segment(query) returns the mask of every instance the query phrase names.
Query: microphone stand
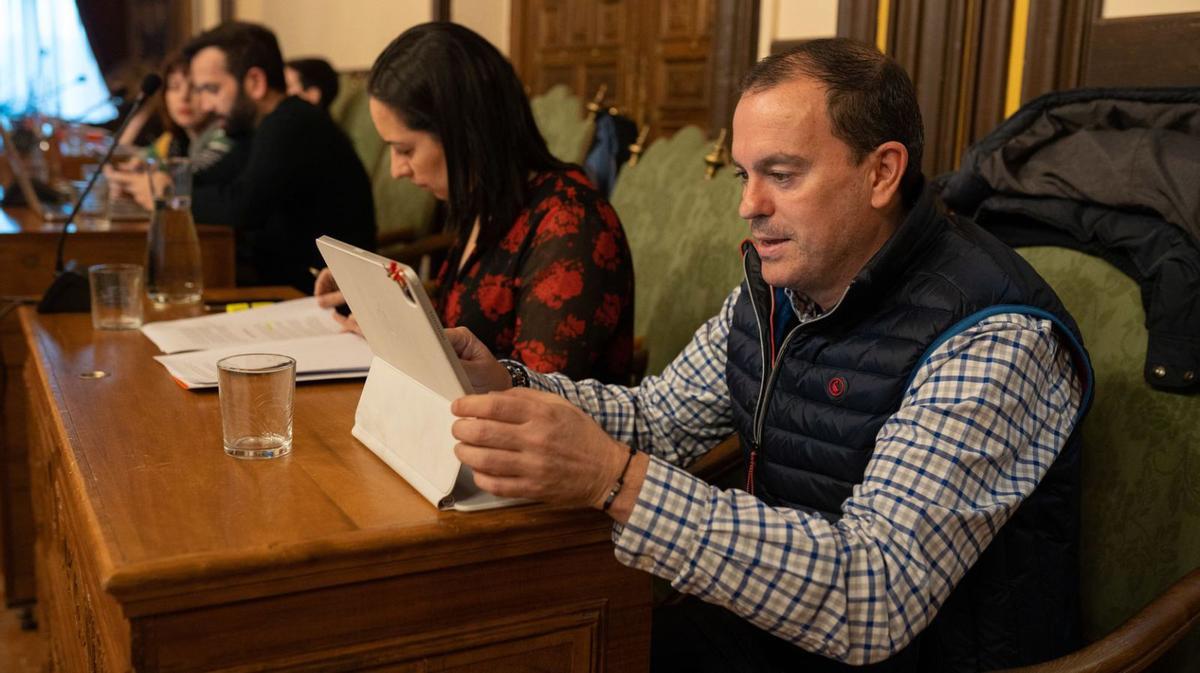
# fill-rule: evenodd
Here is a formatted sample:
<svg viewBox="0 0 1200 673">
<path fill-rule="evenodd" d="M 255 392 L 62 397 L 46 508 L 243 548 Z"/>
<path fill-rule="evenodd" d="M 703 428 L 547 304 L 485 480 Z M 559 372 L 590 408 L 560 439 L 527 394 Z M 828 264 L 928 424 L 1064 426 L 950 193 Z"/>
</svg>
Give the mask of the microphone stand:
<svg viewBox="0 0 1200 673">
<path fill-rule="evenodd" d="M 117 147 L 117 140 L 146 99 L 157 91 L 162 82 L 159 76 L 150 73 L 143 81 L 141 91 L 135 100 L 128 114 L 114 133 L 112 143 L 76 200 L 60 232 L 56 254 L 55 279 L 43 295 L 38 305 L 38 313 L 86 312 L 90 310 L 90 291 L 88 278 L 76 268 L 75 260 L 64 264 L 64 251 L 69 229 L 82 205 L 103 170 L 109 163 Z"/>
</svg>

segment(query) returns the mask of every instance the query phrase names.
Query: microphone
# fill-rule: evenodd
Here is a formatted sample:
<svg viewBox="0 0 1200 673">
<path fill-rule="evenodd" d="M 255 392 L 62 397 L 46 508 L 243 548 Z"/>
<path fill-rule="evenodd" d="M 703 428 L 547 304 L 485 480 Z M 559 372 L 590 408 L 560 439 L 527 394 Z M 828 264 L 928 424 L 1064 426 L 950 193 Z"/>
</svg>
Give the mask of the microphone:
<svg viewBox="0 0 1200 673">
<path fill-rule="evenodd" d="M 55 279 L 46 291 L 38 305 L 38 313 L 86 312 L 90 310 L 90 291 L 87 276 L 76 270 L 74 259 L 68 264 L 64 264 L 64 251 L 69 229 L 82 205 L 83 200 L 87 197 L 104 168 L 110 162 L 117 145 L 117 139 L 146 99 L 155 94 L 162 84 L 162 78 L 152 72 L 143 79 L 140 92 L 134 101 L 128 114 L 113 134 L 113 142 L 75 201 L 69 214 L 61 229 L 56 254 Z"/>
</svg>

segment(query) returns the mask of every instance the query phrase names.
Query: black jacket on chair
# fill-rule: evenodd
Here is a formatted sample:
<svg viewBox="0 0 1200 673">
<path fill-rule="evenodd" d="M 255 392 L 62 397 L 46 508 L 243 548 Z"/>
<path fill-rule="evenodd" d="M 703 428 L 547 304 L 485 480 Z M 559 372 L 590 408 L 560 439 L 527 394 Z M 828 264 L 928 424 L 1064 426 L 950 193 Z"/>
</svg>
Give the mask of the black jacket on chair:
<svg viewBox="0 0 1200 673">
<path fill-rule="evenodd" d="M 942 196 L 948 206 L 971 217 L 1002 240 L 1014 246 L 1050 245 L 1074 249 L 1105 259 L 1140 284 L 1149 338 L 1144 374 L 1150 385 L 1169 392 L 1200 391 L 1200 88 L 1161 88 L 1157 89 L 1085 89 L 1047 94 L 1032 101 L 967 151 L 959 171 L 942 178 Z"/>
</svg>

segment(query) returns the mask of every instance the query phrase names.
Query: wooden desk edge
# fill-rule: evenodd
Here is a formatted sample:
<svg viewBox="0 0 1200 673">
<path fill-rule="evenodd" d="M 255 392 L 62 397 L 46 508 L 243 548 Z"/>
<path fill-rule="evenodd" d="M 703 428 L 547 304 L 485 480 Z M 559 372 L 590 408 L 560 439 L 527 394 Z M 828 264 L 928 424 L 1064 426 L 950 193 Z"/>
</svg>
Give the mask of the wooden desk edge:
<svg viewBox="0 0 1200 673">
<path fill-rule="evenodd" d="M 164 600 L 178 607 L 181 600 L 194 607 L 218 601 L 222 592 L 238 585 L 229 578 L 243 576 L 263 595 L 286 590 L 289 584 L 302 576 L 309 587 L 313 576 L 323 576 L 319 583 L 330 586 L 362 579 L 484 562 L 541 551 L 611 543 L 611 522 L 598 512 L 554 508 L 536 504 L 521 507 L 530 517 L 517 537 L 510 530 L 498 539 L 483 530 L 464 547 L 453 526 L 430 524 L 425 531 L 410 529 L 353 531 L 309 542 L 251 549 L 239 554 L 197 553 L 144 562 L 118 563 L 110 556 L 98 515 L 86 494 L 85 479 L 80 465 L 74 459 L 62 461 L 67 471 L 64 492 L 70 506 L 87 518 L 88 543 L 96 551 L 98 578 L 102 587 L 136 615 L 143 610 L 152 612 Z M 22 332 L 33 351 L 27 365 L 36 368 L 38 378 L 30 394 L 41 397 L 50 411 L 52 431 L 59 446 L 77 445 L 78 441 L 62 400 L 61 387 L 46 357 L 54 346 L 36 324 L 34 307 L 19 308 Z M 475 514 L 449 513 L 445 516 L 471 517 Z M 72 456 L 86 462 L 86 456 Z"/>
</svg>

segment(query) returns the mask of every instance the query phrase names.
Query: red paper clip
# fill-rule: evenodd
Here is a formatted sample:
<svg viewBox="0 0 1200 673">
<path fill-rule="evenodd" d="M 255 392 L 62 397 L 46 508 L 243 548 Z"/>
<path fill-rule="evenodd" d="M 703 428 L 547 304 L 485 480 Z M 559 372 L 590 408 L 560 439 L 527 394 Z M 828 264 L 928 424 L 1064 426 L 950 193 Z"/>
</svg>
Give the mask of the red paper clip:
<svg viewBox="0 0 1200 673">
<path fill-rule="evenodd" d="M 387 269 L 388 277 L 405 289 L 409 286 L 405 275 L 400 265 L 397 262 L 391 261 Z"/>
</svg>

